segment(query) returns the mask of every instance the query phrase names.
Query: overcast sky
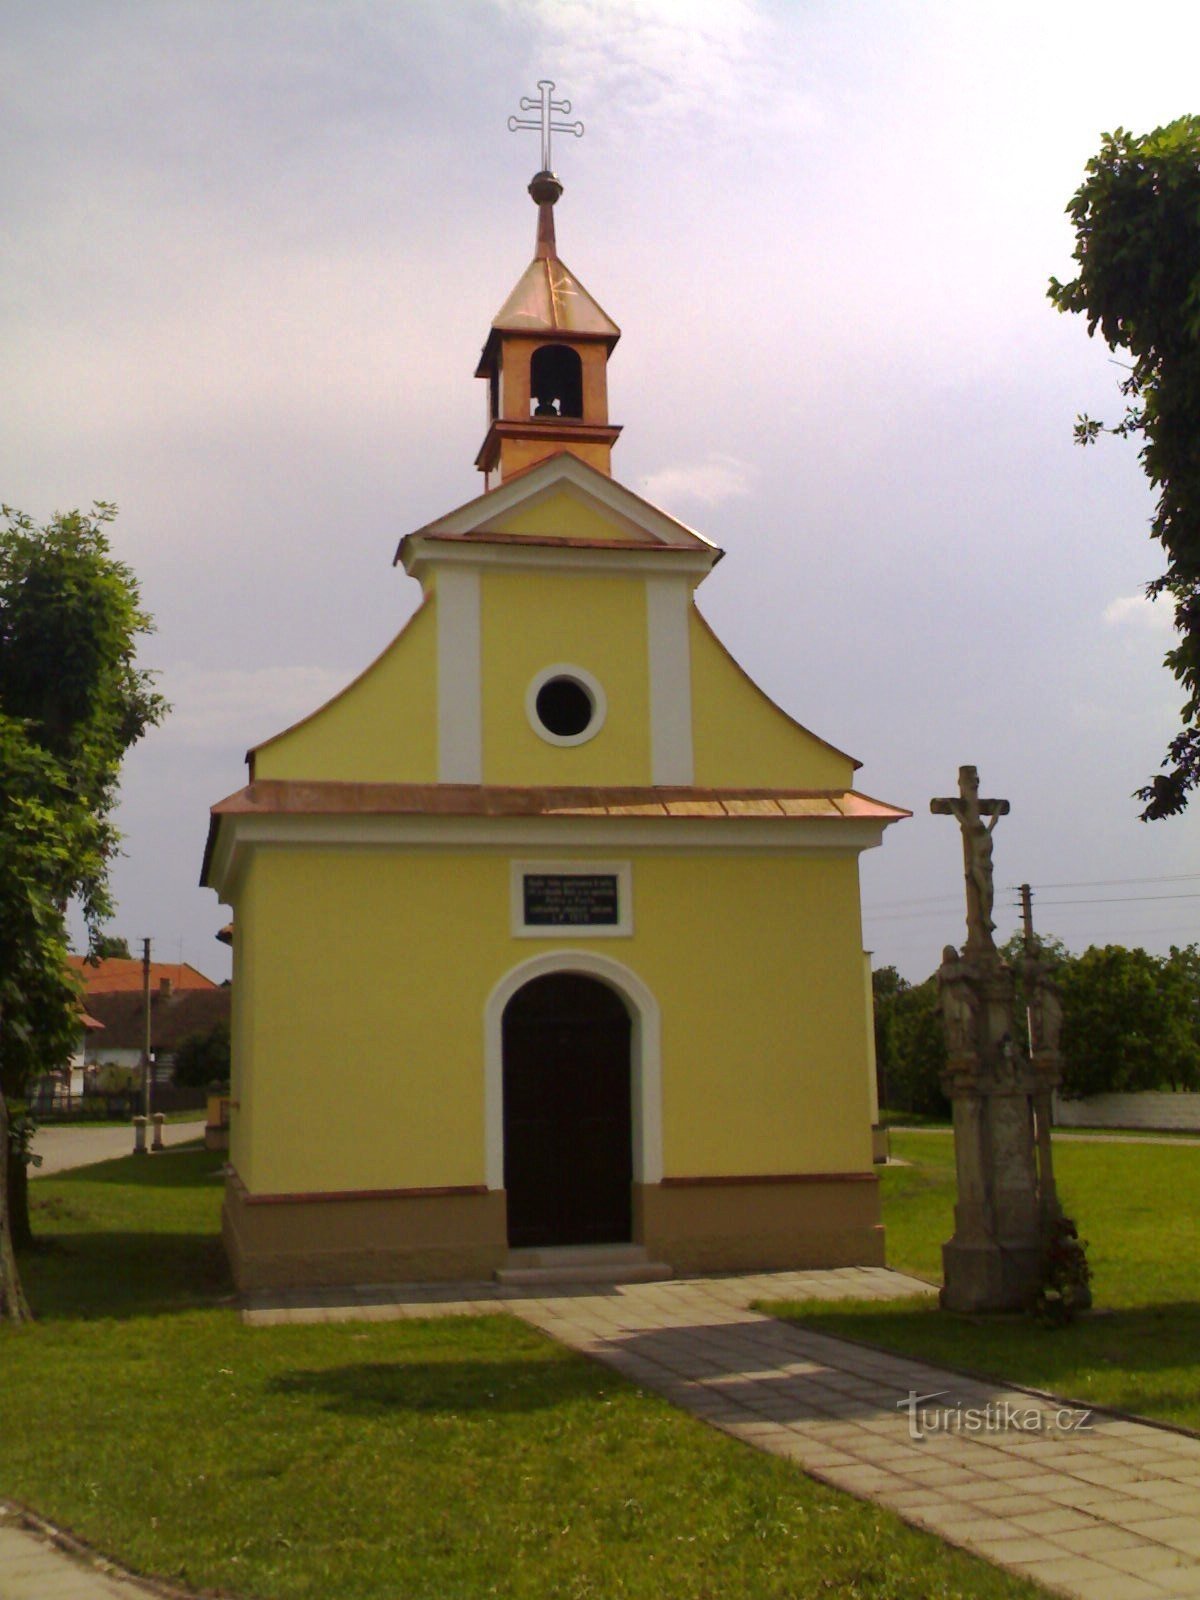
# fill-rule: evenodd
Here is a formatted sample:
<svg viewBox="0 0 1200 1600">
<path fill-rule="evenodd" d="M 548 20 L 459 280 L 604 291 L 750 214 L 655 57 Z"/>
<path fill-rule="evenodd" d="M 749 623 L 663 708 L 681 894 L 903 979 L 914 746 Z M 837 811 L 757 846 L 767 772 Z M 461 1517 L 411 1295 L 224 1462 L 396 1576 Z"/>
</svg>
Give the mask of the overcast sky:
<svg viewBox="0 0 1200 1600">
<path fill-rule="evenodd" d="M 227 915 L 197 882 L 209 804 L 243 785 L 245 749 L 322 701 L 378 653 L 416 604 L 417 586 L 389 565 L 399 536 L 476 494 L 485 398 L 472 373 L 489 323 L 533 252 L 536 139 L 505 124 L 540 76 L 554 79 L 588 130 L 555 146 L 560 254 L 624 331 L 609 371 L 617 476 L 717 541 L 729 554 L 699 594 L 702 610 L 762 687 L 810 728 L 861 758 L 860 788 L 916 812 L 863 861 L 867 944 L 915 981 L 964 935 L 958 830 L 927 810 L 968 761 L 1013 809 L 995 834 L 1000 934 L 1016 925 L 1007 885 L 1033 883 L 1037 924 L 1077 949 L 1114 940 L 1160 950 L 1200 938 L 1200 814 L 1143 826 L 1130 794 L 1158 768 L 1182 698 L 1161 664 L 1170 620 L 1140 597 L 1163 557 L 1146 532 L 1153 505 L 1130 442 L 1072 445 L 1075 413 L 1118 415 L 1120 370 L 1082 324 L 1050 308 L 1046 280 L 1072 272 L 1066 206 L 1106 128 L 1146 129 L 1195 110 L 1200 10 L 1194 3 L 984 5 L 888 0 L 4 0 L 0 68 L 2 218 L 0 498 L 39 517 L 103 498 L 119 503 L 115 548 L 136 569 L 159 629 L 143 651 L 175 713 L 127 759 L 115 930 L 222 978 L 228 954 L 212 937 Z"/>
</svg>

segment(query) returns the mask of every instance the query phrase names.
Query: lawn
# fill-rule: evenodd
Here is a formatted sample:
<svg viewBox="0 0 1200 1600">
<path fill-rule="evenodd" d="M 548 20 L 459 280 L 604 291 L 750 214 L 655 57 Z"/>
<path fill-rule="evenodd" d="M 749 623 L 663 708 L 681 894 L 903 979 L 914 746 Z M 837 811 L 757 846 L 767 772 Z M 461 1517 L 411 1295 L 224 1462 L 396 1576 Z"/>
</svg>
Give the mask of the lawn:
<svg viewBox="0 0 1200 1600">
<path fill-rule="evenodd" d="M 42 1246 L 22 1262 L 39 1323 L 0 1332 L 0 1494 L 30 1506 L 136 1570 L 244 1596 L 344 1600 L 472 1600 L 476 1597 L 771 1597 L 1031 1597 L 1044 1592 L 903 1525 L 896 1517 L 822 1487 L 786 1462 L 751 1451 L 504 1316 L 387 1323 L 245 1328 L 233 1308 L 216 1240 L 219 1157 L 186 1148 L 139 1161 L 127 1158 L 35 1182 L 33 1196 Z"/>
<path fill-rule="evenodd" d="M 1063 1329 L 1047 1328 L 1032 1318 L 968 1318 L 944 1313 L 925 1301 L 840 1305 L 808 1303 L 769 1307 L 778 1314 L 809 1321 L 823 1328 L 939 1362 L 1200 1430 L 1200 1199 L 1200 1147 L 1055 1141 L 1055 1168 L 1060 1196 L 1088 1242 L 1097 1312 Z M 940 1246 L 953 1230 L 954 1162 L 952 1139 L 934 1132 L 891 1133 L 892 1153 L 913 1164 L 889 1168 L 883 1175 L 889 1265 L 934 1281 L 941 1279 Z"/>
</svg>

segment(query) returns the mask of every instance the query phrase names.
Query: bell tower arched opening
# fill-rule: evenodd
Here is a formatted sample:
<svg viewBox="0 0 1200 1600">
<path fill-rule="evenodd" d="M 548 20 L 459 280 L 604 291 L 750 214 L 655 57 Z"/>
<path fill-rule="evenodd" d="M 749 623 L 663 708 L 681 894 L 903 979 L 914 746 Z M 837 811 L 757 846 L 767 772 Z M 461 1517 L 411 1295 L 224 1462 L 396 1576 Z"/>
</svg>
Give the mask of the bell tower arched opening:
<svg viewBox="0 0 1200 1600">
<path fill-rule="evenodd" d="M 532 416 L 539 417 L 583 418 L 583 382 L 582 363 L 579 353 L 569 345 L 548 344 L 538 347 L 532 354 L 530 374 Z"/>
</svg>

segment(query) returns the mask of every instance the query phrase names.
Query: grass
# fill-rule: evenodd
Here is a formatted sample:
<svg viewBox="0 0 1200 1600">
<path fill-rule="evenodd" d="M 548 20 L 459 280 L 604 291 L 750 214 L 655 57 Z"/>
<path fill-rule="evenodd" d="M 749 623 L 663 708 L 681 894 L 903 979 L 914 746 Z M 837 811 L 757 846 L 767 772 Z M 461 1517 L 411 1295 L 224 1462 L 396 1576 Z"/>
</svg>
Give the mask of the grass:
<svg viewBox="0 0 1200 1600">
<path fill-rule="evenodd" d="M 955 1316 L 923 1302 L 859 1303 L 796 1303 L 768 1308 L 779 1314 L 920 1357 L 1200 1430 L 1200 1226 L 1200 1153 L 1195 1148 L 1108 1143 L 1056 1142 L 1055 1167 L 1060 1196 L 1088 1242 L 1097 1312 L 1061 1329 L 1049 1329 L 1031 1317 L 997 1318 Z M 933 1281 L 941 1280 L 940 1246 L 953 1231 L 954 1159 L 952 1140 L 930 1133 L 891 1134 L 892 1153 L 913 1164 L 889 1169 L 883 1175 L 889 1265 Z"/>
<path fill-rule="evenodd" d="M 487 1596 L 710 1600 L 727 1595 L 767 1600 L 834 1594 L 883 1600 L 1034 1596 L 1044 1592 L 907 1527 L 892 1515 L 824 1488 L 786 1462 L 751 1451 L 504 1316 L 386 1323 L 244 1328 L 232 1306 L 216 1239 L 219 1156 L 185 1148 L 138 1161 L 129 1157 L 38 1181 L 32 1195 L 43 1244 L 22 1262 L 38 1324 L 0 1330 L 0 1493 L 28 1505 L 136 1570 L 261 1600 L 475 1600 Z"/>
</svg>

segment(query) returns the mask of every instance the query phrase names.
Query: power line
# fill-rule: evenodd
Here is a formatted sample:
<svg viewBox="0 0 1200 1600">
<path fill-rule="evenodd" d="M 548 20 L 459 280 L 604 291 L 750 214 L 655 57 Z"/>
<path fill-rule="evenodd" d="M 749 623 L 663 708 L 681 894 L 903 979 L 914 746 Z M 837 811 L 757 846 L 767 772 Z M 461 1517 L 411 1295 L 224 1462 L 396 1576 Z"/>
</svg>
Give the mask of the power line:
<svg viewBox="0 0 1200 1600">
<path fill-rule="evenodd" d="M 1145 903 L 1157 901 L 1200 899 L 1200 892 L 1180 894 L 1110 897 L 1099 897 L 1054 901 L 1039 899 L 1039 906 L 1090 905 L 1120 903 Z"/>
<path fill-rule="evenodd" d="M 1141 883 L 1165 883 L 1195 880 L 1200 877 L 1200 873 L 1185 873 L 1172 875 L 1132 878 L 1117 880 L 1096 880 L 1076 882 L 1034 885 L 1035 893 L 1039 888 L 1052 890 L 1083 887 L 1126 886 Z M 1020 885 L 1010 885 L 1007 889 L 1011 892 L 1018 892 Z"/>
</svg>

